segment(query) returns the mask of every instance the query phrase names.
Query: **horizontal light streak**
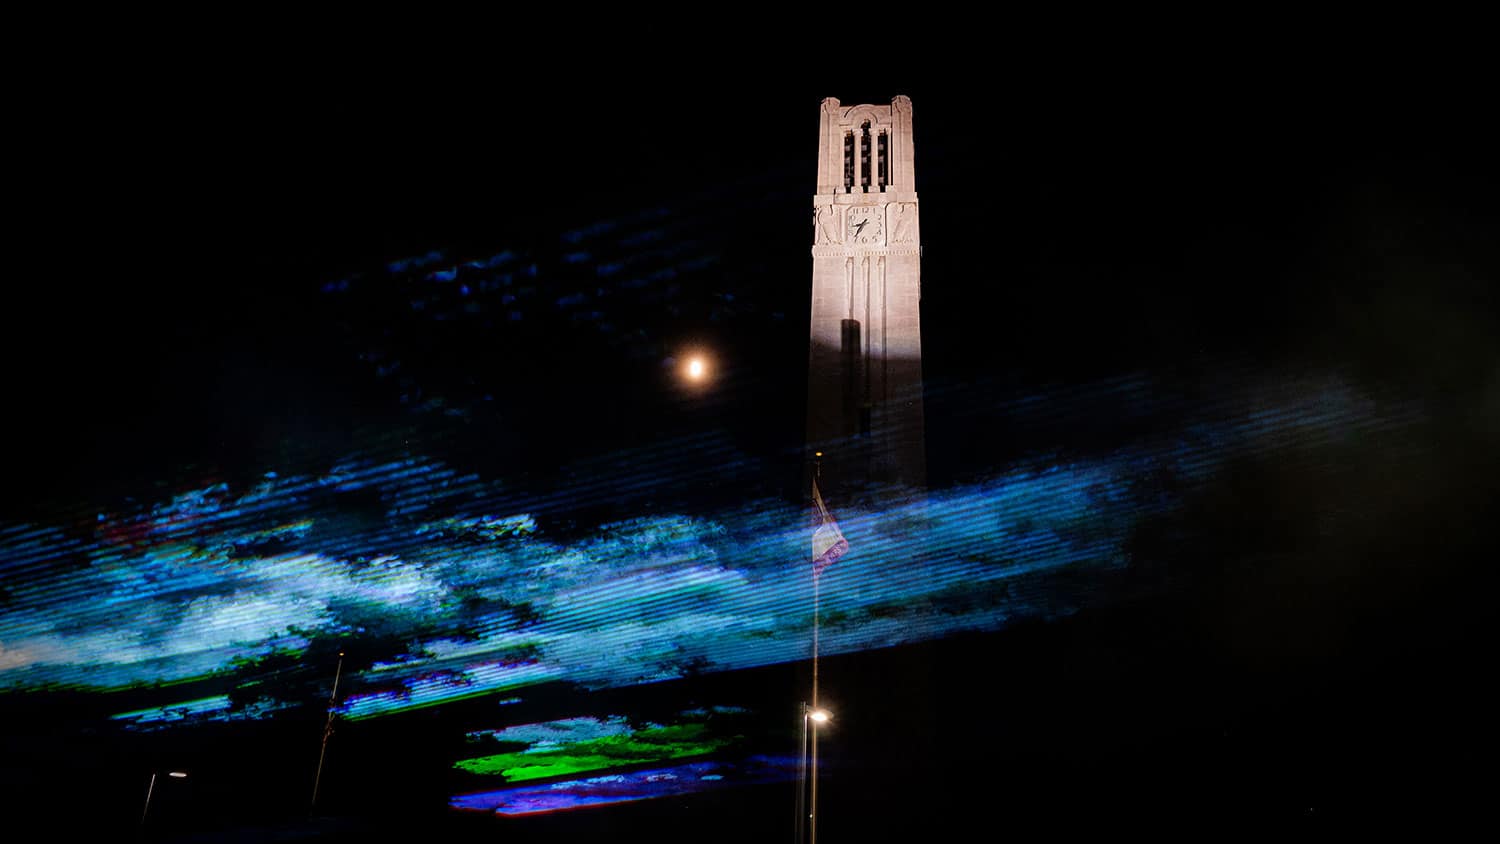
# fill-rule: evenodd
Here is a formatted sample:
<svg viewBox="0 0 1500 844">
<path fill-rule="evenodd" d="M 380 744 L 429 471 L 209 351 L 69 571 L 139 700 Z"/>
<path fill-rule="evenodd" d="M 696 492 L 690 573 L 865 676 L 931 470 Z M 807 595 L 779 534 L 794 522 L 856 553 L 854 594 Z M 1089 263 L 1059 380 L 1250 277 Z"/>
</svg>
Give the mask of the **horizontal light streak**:
<svg viewBox="0 0 1500 844">
<path fill-rule="evenodd" d="M 451 808 L 462 811 L 490 812 L 503 816 L 526 816 L 706 792 L 733 787 L 790 781 L 796 776 L 797 760 L 791 757 L 756 756 L 742 761 L 707 761 L 672 767 L 633 771 L 590 778 L 456 795 L 448 802 Z"/>
</svg>

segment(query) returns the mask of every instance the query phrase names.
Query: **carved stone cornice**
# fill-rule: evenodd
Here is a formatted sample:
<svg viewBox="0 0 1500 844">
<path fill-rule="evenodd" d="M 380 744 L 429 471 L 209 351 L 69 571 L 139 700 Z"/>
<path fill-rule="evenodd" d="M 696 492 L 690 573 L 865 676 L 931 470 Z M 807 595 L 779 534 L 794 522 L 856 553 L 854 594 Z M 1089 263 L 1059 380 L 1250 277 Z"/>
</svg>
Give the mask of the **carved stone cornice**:
<svg viewBox="0 0 1500 844">
<path fill-rule="evenodd" d="M 830 204 L 845 205 L 876 205 L 894 202 L 918 202 L 917 191 L 905 191 L 889 190 L 882 192 L 861 192 L 857 191 L 848 193 L 839 192 L 826 194 L 815 194 L 813 198 L 813 206 L 825 206 Z"/>
<path fill-rule="evenodd" d="M 920 246 L 915 244 L 883 247 L 855 246 L 823 245 L 812 247 L 812 257 L 852 257 L 898 255 L 920 255 Z"/>
</svg>

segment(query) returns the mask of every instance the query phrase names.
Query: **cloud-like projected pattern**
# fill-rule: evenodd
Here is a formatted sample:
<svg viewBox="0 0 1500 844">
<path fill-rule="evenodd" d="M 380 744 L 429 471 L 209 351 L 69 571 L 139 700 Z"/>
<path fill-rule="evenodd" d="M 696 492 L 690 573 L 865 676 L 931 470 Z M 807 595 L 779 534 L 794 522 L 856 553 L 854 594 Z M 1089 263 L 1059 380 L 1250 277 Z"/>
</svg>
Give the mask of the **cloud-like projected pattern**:
<svg viewBox="0 0 1500 844">
<path fill-rule="evenodd" d="M 520 782 L 711 754 L 731 746 L 739 736 L 726 734 L 723 715 L 744 711 L 737 708 L 717 707 L 711 712 L 682 713 L 681 723 L 665 724 L 650 723 L 634 729 L 622 715 L 603 718 L 583 717 L 470 733 L 469 741 L 503 745 L 522 744 L 521 748 L 458 760 L 453 767 L 472 774 L 503 777 L 508 782 Z M 709 724 L 711 713 L 714 721 L 722 723 Z"/>
<path fill-rule="evenodd" d="M 0 564 L 7 589 L 0 631 L 0 690 L 113 690 L 198 683 L 177 698 L 164 689 L 158 707 L 120 712 L 119 721 L 145 728 L 204 720 L 237 719 L 311 701 L 308 689 L 279 687 L 274 667 L 297 661 L 317 639 L 336 639 L 364 659 L 347 676 L 340 712 L 364 718 L 559 680 L 592 690 L 805 659 L 811 613 L 808 513 L 781 500 L 761 500 L 710 513 L 656 513 L 550 536 L 504 487 L 428 457 L 393 459 L 348 458 L 321 474 L 268 474 L 248 489 L 210 484 L 125 513 L 101 513 L 75 524 L 0 526 Z M 1229 460 L 1257 454 L 1308 454 L 1330 442 L 1410 427 L 1420 415 L 1408 406 L 1380 406 L 1334 381 L 1273 405 L 1246 400 L 1133 448 L 1094 457 L 1037 461 L 879 511 L 832 503 L 851 550 L 823 575 L 823 650 L 830 655 L 1000 628 L 1019 618 L 1063 615 L 1090 601 L 1108 600 L 1097 579 L 1133 565 L 1128 539 L 1140 521 L 1170 512 Z"/>
<path fill-rule="evenodd" d="M 671 768 L 659 768 L 530 786 L 456 795 L 450 802 L 450 807 L 462 811 L 490 812 L 507 816 L 523 816 L 681 795 L 724 788 L 789 780 L 795 776 L 798 760 L 794 758 L 758 756 L 735 762 L 697 762 Z"/>
</svg>

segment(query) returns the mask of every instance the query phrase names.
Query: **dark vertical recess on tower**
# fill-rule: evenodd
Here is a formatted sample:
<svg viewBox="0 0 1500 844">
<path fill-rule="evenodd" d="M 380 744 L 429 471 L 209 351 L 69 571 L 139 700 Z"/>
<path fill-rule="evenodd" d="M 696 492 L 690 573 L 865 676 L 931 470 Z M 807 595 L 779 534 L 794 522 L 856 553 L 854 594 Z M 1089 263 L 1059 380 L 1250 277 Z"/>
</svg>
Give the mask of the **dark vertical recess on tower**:
<svg viewBox="0 0 1500 844">
<path fill-rule="evenodd" d="M 868 429 L 867 417 L 862 415 L 862 409 L 865 405 L 863 393 L 863 362 L 860 324 L 858 320 L 844 319 L 841 324 L 841 368 L 844 429 L 842 433 L 846 436 L 852 436 Z M 857 429 L 853 426 L 856 419 L 861 420 Z"/>
<path fill-rule="evenodd" d="M 871 147 L 870 126 L 868 120 L 861 126 L 860 145 L 860 183 L 863 192 L 868 192 L 871 182 Z"/>
<path fill-rule="evenodd" d="M 851 192 L 854 182 L 855 160 L 855 153 L 854 136 L 852 132 L 846 132 L 844 136 L 844 185 L 846 193 Z"/>
</svg>

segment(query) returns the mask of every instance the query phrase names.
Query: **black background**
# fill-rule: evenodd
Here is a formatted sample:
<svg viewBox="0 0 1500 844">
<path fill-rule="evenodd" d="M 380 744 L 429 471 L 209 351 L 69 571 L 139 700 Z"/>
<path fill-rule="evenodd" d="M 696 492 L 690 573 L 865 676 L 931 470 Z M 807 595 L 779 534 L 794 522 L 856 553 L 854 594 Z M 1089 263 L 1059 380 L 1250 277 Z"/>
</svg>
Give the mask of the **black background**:
<svg viewBox="0 0 1500 844">
<path fill-rule="evenodd" d="M 710 189 L 745 163 L 775 199 L 750 216 L 724 196 L 726 255 L 752 255 L 766 274 L 763 307 L 789 320 L 720 334 L 718 352 L 754 389 L 686 409 L 692 423 L 724 427 L 769 453 L 796 449 L 803 414 L 809 219 L 819 101 L 883 102 L 899 92 L 912 96 L 924 243 L 924 365 L 929 391 L 970 398 L 931 400 L 929 452 L 935 484 L 989 472 L 1039 446 L 1087 450 L 1131 441 L 1092 413 L 1044 433 L 1009 429 L 984 396 L 1059 388 L 1135 371 L 1206 386 L 1237 366 L 1273 380 L 1332 370 L 1420 403 L 1429 414 L 1420 464 L 1372 465 L 1365 489 L 1337 492 L 1382 518 L 1311 570 L 1264 526 L 1295 521 L 1312 504 L 1298 467 L 1250 466 L 1181 518 L 1195 544 L 1175 555 L 1216 560 L 1171 592 L 992 637 L 833 661 L 828 681 L 866 704 L 838 737 L 849 771 L 827 787 L 826 829 L 916 841 L 927 826 L 1142 822 L 1215 832 L 1256 821 L 1359 823 L 1398 815 L 1436 824 L 1478 813 L 1469 767 L 1484 760 L 1481 572 L 1492 559 L 1497 402 L 1495 166 L 1484 112 L 1462 44 L 1420 61 L 1404 41 L 1355 52 L 1201 33 L 1193 43 L 1097 38 L 962 35 L 946 24 L 903 34 L 923 47 L 921 61 L 877 48 L 848 59 L 839 41 L 773 25 L 729 31 L 555 30 L 535 43 L 520 25 L 466 38 L 281 32 L 261 38 L 218 29 L 167 50 L 105 38 L 66 45 L 34 67 L 15 164 L 5 330 L 8 518 L 29 518 L 112 503 L 172 479 L 253 473 L 290 437 L 336 455 L 356 425 L 404 424 L 404 412 L 329 329 L 321 282 L 434 248 L 472 256 Z M 598 348 L 558 343 L 534 356 L 535 383 L 558 379 L 580 403 L 620 407 L 622 377 L 647 417 L 622 422 L 629 438 L 682 424 L 682 402 L 658 373 L 601 360 Z M 779 793 L 677 807 L 703 829 L 781 830 Z M 599 837 L 660 829 L 665 809 L 638 808 L 511 831 Z M 548 420 L 527 430 L 561 432 L 532 453 L 604 450 L 620 442 Z M 680 337 L 716 337 L 688 312 Z"/>
</svg>

